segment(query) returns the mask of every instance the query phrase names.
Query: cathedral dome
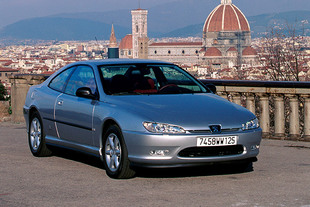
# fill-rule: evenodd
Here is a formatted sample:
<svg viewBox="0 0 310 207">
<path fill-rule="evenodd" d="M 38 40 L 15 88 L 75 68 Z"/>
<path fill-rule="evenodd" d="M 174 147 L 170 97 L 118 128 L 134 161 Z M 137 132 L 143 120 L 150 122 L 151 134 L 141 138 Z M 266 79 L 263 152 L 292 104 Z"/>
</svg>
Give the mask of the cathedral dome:
<svg viewBox="0 0 310 207">
<path fill-rule="evenodd" d="M 119 49 L 131 49 L 133 48 L 132 43 L 132 35 L 130 34 L 126 35 L 121 41 L 119 47 Z"/>
<path fill-rule="evenodd" d="M 214 9 L 209 15 L 205 22 L 203 30 L 203 32 L 212 32 L 231 31 L 250 31 L 250 27 L 248 22 L 244 14 L 233 4 L 232 5 L 232 0 L 221 0 L 221 4 Z"/>
</svg>

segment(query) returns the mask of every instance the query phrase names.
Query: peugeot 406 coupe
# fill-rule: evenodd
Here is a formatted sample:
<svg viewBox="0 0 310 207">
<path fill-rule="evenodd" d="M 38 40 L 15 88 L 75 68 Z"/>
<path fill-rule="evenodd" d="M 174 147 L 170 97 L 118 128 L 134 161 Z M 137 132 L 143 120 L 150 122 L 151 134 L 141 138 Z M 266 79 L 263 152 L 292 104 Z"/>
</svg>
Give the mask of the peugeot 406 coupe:
<svg viewBox="0 0 310 207">
<path fill-rule="evenodd" d="M 24 106 L 24 116 L 26 121 L 30 150 L 34 156 L 48 156 L 52 153 L 51 146 L 62 147 L 66 149 L 76 150 L 99 157 L 103 162 L 107 175 L 113 178 L 129 178 L 135 175 L 136 167 L 179 167 L 201 165 L 226 162 L 239 162 L 247 165 L 255 161 L 258 154 L 262 133 L 258 120 L 255 115 L 243 107 L 228 101 L 214 94 L 210 89 L 181 68 L 171 63 L 149 60 L 111 59 L 79 62 L 65 66 L 52 75 L 41 84 L 33 86 L 29 89 Z"/>
</svg>

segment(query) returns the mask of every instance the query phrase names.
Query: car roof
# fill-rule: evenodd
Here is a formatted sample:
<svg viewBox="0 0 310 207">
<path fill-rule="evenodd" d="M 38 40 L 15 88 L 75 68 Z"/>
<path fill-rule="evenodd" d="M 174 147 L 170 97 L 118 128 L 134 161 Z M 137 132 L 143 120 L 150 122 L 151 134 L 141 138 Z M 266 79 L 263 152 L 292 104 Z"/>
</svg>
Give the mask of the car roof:
<svg viewBox="0 0 310 207">
<path fill-rule="evenodd" d="M 76 62 L 72 64 L 83 64 L 100 65 L 120 64 L 173 64 L 171 63 L 157 60 L 141 59 L 103 59 L 99 60 L 91 60 Z"/>
</svg>

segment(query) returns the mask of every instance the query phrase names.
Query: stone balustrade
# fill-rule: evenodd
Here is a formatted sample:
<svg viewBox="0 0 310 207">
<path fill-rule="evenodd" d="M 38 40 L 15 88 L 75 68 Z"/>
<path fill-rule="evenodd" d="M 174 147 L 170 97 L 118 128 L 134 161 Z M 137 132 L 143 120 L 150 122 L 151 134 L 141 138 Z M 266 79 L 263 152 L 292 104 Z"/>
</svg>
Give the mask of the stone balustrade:
<svg viewBox="0 0 310 207">
<path fill-rule="evenodd" d="M 275 82 L 253 81 L 234 81 L 212 80 L 202 80 L 202 82 L 216 85 L 218 95 L 219 95 L 235 103 L 245 107 L 255 114 L 259 118 L 261 127 L 263 131 L 263 137 L 268 138 L 310 141 L 310 82 Z"/>
<path fill-rule="evenodd" d="M 12 121 L 15 122 L 24 122 L 23 109 L 23 108 L 25 101 L 27 92 L 29 88 L 33 85 L 37 85 L 43 82 L 46 78 L 47 77 L 43 75 L 27 74 L 17 74 L 9 77 L 11 85 L 11 97 L 12 117 Z"/>
<path fill-rule="evenodd" d="M 310 82 L 275 82 L 253 81 L 241 81 L 219 80 L 202 80 L 203 83 L 211 83 L 215 85 L 217 89 L 217 94 L 220 96 L 245 107 L 252 112 L 259 118 L 261 127 L 263 131 L 263 137 L 268 138 L 310 141 Z M 9 78 L 12 84 L 12 95 L 12 121 L 17 122 L 23 122 L 23 107 L 26 95 L 27 92 L 30 86 L 41 83 L 47 78 L 43 75 L 15 75 Z"/>
</svg>

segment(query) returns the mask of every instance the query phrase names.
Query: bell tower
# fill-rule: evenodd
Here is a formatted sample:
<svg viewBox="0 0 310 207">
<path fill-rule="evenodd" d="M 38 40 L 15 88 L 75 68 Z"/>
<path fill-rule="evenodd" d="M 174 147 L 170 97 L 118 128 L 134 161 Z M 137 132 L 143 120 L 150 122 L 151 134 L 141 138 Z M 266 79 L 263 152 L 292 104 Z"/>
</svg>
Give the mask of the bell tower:
<svg viewBox="0 0 310 207">
<path fill-rule="evenodd" d="M 140 8 L 139 9 L 131 11 L 132 17 L 132 31 L 133 51 L 133 58 L 146 59 L 148 58 L 148 39 L 149 41 L 147 34 L 147 19 L 148 11 Z"/>
</svg>

